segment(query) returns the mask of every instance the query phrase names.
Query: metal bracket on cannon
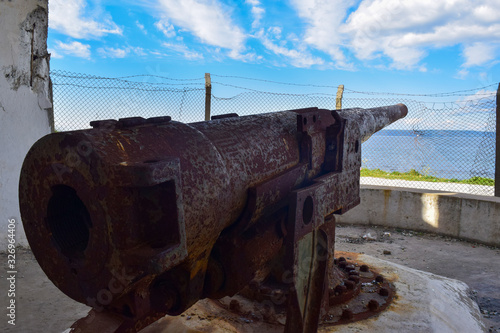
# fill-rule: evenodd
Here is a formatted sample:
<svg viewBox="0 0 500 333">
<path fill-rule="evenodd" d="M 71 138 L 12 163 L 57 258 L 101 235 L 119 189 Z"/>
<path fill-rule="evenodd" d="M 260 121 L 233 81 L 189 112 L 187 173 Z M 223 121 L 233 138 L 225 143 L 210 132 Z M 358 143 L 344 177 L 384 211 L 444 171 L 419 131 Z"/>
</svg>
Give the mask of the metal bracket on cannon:
<svg viewBox="0 0 500 333">
<path fill-rule="evenodd" d="M 284 332 L 289 333 L 316 332 L 320 324 L 335 324 L 344 323 L 372 316 L 386 308 L 392 299 L 394 293 L 391 285 L 375 272 L 364 266 L 357 267 L 347 262 L 345 258 L 334 259 L 335 225 L 334 213 L 342 214 L 359 203 L 359 188 L 347 187 L 359 182 L 359 172 L 341 172 L 349 169 L 343 164 L 360 162 L 360 143 L 356 136 L 356 128 L 348 128 L 354 135 L 346 136 L 347 122 L 334 111 L 311 109 L 296 110 L 301 153 L 301 163 L 287 171 L 250 189 L 246 208 L 239 221 L 231 228 L 223 233 L 214 248 L 206 279 L 206 297 L 217 298 L 238 293 L 235 299 L 224 298 L 219 304 L 227 310 L 244 312 L 244 307 L 235 307 L 229 304 L 237 299 L 256 300 L 255 307 L 266 303 L 262 317 L 275 324 L 286 322 Z M 325 133 L 325 153 L 321 159 L 312 157 L 320 155 L 311 148 L 318 145 L 316 134 Z M 313 170 L 321 168 L 321 176 L 311 180 L 304 178 L 301 185 L 296 183 L 298 176 L 306 170 Z M 270 257 L 268 252 L 279 251 L 283 246 L 285 250 L 277 261 L 267 262 L 258 259 Z M 266 314 L 272 306 L 272 315 Z M 240 262 L 250 263 L 241 267 Z M 245 288 L 248 280 L 253 281 Z"/>
</svg>

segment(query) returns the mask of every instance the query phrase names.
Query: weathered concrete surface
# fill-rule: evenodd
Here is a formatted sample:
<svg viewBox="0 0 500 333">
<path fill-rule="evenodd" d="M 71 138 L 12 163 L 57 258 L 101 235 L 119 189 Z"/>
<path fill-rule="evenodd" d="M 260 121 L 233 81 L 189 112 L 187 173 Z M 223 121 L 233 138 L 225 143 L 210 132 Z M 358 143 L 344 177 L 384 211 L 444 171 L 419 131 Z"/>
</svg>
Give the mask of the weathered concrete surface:
<svg viewBox="0 0 500 333">
<path fill-rule="evenodd" d="M 500 249 L 441 236 L 372 226 L 346 226 L 338 225 L 336 231 L 336 249 L 367 254 L 409 267 L 465 282 L 473 289 L 478 301 L 486 327 L 492 332 L 500 332 L 500 278 Z M 16 299 L 18 320 L 15 326 L 7 325 L 6 321 L 0 323 L 0 331 L 29 333 L 48 332 L 62 332 L 78 319 L 85 317 L 90 308 L 85 305 L 77 303 L 60 292 L 48 279 L 42 271 L 29 250 L 18 250 L 16 256 L 18 273 Z M 0 276 L 0 290 L 8 290 L 5 271 Z M 6 267 L 7 259 L 6 254 L 0 254 L 0 266 Z M 185 321 L 189 315 L 194 319 L 190 308 L 179 321 Z M 362 237 L 369 232 L 375 240 L 366 240 Z M 247 318 L 236 318 L 248 327 Z M 213 318 L 206 317 L 205 321 L 208 327 Z M 383 250 L 390 251 L 390 255 L 383 254 Z"/>
<path fill-rule="evenodd" d="M 19 175 L 22 163 L 27 152 L 33 143 L 42 136 L 51 132 L 52 114 L 51 91 L 49 81 L 49 57 L 46 44 L 48 23 L 47 0 L 25 0 L 21 1 L 0 1 L 0 141 L 2 146 L 0 150 L 0 250 L 5 250 L 7 245 L 7 225 L 9 219 L 14 219 L 17 225 L 15 230 L 18 245 L 28 245 L 22 226 L 19 210 L 18 193 Z"/>
<path fill-rule="evenodd" d="M 397 291 L 397 298 L 388 309 L 376 317 L 346 325 L 330 326 L 323 326 L 317 331 L 322 333 L 337 332 L 341 333 L 360 332 L 437 332 L 441 333 L 454 332 L 458 333 L 465 332 L 471 333 L 480 332 L 486 332 L 478 306 L 470 297 L 470 290 L 465 283 L 403 266 L 369 256 L 346 252 L 337 252 L 336 256 L 343 256 L 359 264 L 366 264 L 372 267 L 377 267 L 386 278 L 394 283 Z M 253 320 L 235 315 L 217 306 L 213 301 L 205 300 L 199 302 L 189 310 L 189 314 L 182 317 L 166 317 L 140 332 L 147 333 L 184 332 L 250 332 L 275 333 L 282 332 L 284 326 L 278 325 L 269 325 L 257 320 Z"/>
<path fill-rule="evenodd" d="M 373 225 L 430 232 L 479 242 L 489 245 L 500 246 L 500 198 L 487 196 L 481 196 L 459 193 L 443 192 L 406 188 L 366 185 L 361 188 L 361 204 L 344 215 L 336 217 L 338 223 L 365 225 Z"/>
<path fill-rule="evenodd" d="M 466 193 L 475 195 L 492 196 L 494 195 L 494 186 L 481 185 L 473 184 L 451 183 L 420 181 L 414 181 L 398 179 L 391 179 L 372 177 L 360 177 L 360 185 L 373 185 L 380 186 L 399 187 L 417 189 L 422 189 L 436 191 L 440 191 L 462 193 Z"/>
<path fill-rule="evenodd" d="M 500 271 L 500 249 L 479 244 L 463 241 L 453 238 L 434 234 L 375 226 L 363 226 L 341 225 L 337 224 L 335 248 L 339 250 L 361 253 L 402 265 L 464 282 L 472 289 L 482 314 L 484 323 L 490 333 L 500 333 Z"/>
</svg>

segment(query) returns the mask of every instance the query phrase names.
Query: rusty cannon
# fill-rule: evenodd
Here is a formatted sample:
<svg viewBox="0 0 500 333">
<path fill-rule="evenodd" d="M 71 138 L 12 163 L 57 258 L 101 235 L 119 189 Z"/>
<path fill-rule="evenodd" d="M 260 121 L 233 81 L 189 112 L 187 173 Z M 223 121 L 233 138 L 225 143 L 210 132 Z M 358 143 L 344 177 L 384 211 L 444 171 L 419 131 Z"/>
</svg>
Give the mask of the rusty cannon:
<svg viewBox="0 0 500 333">
<path fill-rule="evenodd" d="M 21 215 L 28 241 L 39 264 L 51 281 L 68 296 L 93 308 L 89 316 L 74 323 L 79 332 L 91 332 L 104 325 L 112 332 L 136 332 L 166 315 L 179 315 L 201 299 L 219 299 L 237 294 L 249 299 L 268 300 L 275 305 L 274 314 L 286 316 L 285 332 L 315 332 L 320 324 L 337 324 L 368 317 L 387 306 L 395 293 L 388 282 L 366 267 L 355 267 L 343 258 L 334 258 L 335 214 L 342 214 L 359 204 L 359 182 L 361 162 L 361 144 L 377 131 L 406 115 L 406 105 L 398 105 L 368 109 L 330 110 L 311 108 L 240 117 L 232 114 L 215 117 L 210 121 L 187 124 L 173 121 L 168 117 L 143 118 L 139 117 L 91 122 L 91 129 L 49 134 L 36 142 L 26 156 L 22 169 L 19 190 Z M 363 283 L 373 280 L 378 301 L 357 300 L 361 307 L 350 306 L 350 311 L 337 305 L 363 298 Z M 231 307 L 221 301 L 220 307 Z M 276 294 L 283 296 L 276 302 Z"/>
</svg>

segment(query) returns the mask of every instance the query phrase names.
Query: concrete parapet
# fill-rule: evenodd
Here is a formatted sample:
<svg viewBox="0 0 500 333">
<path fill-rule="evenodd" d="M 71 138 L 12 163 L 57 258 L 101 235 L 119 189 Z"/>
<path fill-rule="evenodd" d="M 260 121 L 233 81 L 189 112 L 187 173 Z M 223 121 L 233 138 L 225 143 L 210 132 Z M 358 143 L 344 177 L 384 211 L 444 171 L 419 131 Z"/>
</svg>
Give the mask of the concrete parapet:
<svg viewBox="0 0 500 333">
<path fill-rule="evenodd" d="M 472 241 L 494 246 L 500 246 L 500 198 L 448 192 L 444 192 L 407 188 L 366 185 L 361 187 L 361 204 L 347 213 L 336 217 L 338 223 L 366 225 L 373 225 L 430 232 Z"/>
</svg>

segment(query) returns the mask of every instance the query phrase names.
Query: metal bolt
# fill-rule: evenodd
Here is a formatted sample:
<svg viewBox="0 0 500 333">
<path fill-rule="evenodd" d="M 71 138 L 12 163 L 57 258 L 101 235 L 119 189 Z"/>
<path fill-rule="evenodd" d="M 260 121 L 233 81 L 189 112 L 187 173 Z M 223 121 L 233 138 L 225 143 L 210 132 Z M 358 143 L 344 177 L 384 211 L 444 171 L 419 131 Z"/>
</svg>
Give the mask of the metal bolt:
<svg viewBox="0 0 500 333">
<path fill-rule="evenodd" d="M 369 267 L 367 265 L 364 265 L 360 266 L 360 271 L 363 272 L 367 272 L 369 271 Z"/>
<path fill-rule="evenodd" d="M 352 320 L 354 316 L 353 312 L 350 310 L 348 309 L 344 309 L 346 310 L 343 310 L 341 317 L 341 319 L 348 320 Z"/>
<path fill-rule="evenodd" d="M 346 291 L 347 291 L 347 287 L 344 285 L 337 285 L 334 289 L 334 294 L 336 295 L 340 295 Z"/>
<path fill-rule="evenodd" d="M 379 303 L 374 299 L 373 299 L 369 301 L 367 306 L 370 311 L 374 311 L 378 310 L 379 307 Z"/>
<path fill-rule="evenodd" d="M 338 260 L 340 262 L 344 261 L 345 263 L 346 259 L 345 257 L 339 257 Z"/>
<path fill-rule="evenodd" d="M 240 308 L 240 304 L 237 300 L 233 299 L 232 301 L 231 299 L 229 306 L 229 310 L 232 311 L 238 312 L 239 311 L 241 307 Z"/>
<path fill-rule="evenodd" d="M 348 280 L 344 280 L 344 285 L 345 285 L 347 289 L 352 290 L 354 290 L 355 286 L 355 282 Z"/>
<path fill-rule="evenodd" d="M 379 292 L 380 295 L 385 297 L 386 296 L 390 295 L 389 294 L 389 290 L 386 288 L 381 288 Z"/>
<path fill-rule="evenodd" d="M 375 279 L 375 281 L 379 283 L 383 283 L 384 281 L 384 280 L 383 276 L 379 275 L 377 275 Z"/>
<path fill-rule="evenodd" d="M 347 262 L 343 261 L 340 261 L 338 265 L 340 269 L 341 268 L 345 268 L 347 266 Z"/>
<path fill-rule="evenodd" d="M 355 283 L 359 283 L 360 280 L 359 276 L 354 275 L 350 275 L 352 276 L 349 276 L 348 280 L 353 281 Z"/>
</svg>

